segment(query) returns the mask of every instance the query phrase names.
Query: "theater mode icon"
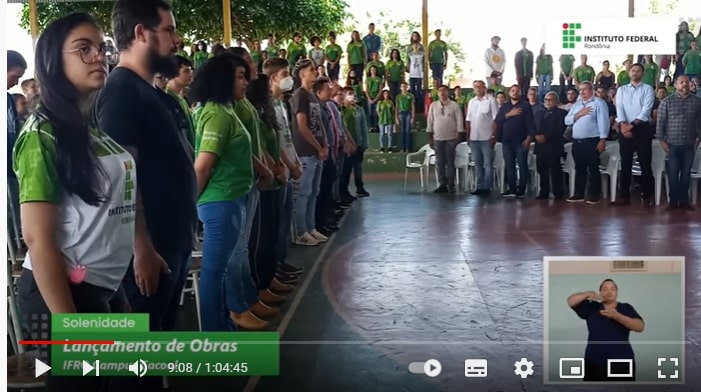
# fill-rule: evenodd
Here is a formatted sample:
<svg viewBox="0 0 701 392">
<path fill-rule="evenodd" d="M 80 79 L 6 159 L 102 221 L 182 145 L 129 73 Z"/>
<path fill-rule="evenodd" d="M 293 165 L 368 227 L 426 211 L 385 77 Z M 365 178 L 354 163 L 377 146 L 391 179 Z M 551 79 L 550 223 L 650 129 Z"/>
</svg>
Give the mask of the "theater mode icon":
<svg viewBox="0 0 701 392">
<path fill-rule="evenodd" d="M 633 371 L 633 359 L 607 359 L 607 377 L 630 378 L 634 376 Z"/>
<path fill-rule="evenodd" d="M 488 371 L 488 361 L 485 359 L 465 359 L 465 377 L 470 378 L 483 378 L 487 377 Z"/>
<path fill-rule="evenodd" d="M 559 358 L 559 378 L 564 379 L 584 379 L 584 358 Z"/>
<path fill-rule="evenodd" d="M 657 379 L 679 379 L 679 358 L 665 358 L 659 357 L 657 360 L 657 364 L 658 368 L 657 373 Z M 674 369 L 673 374 L 664 374 L 662 368 L 665 363 L 671 363 Z"/>
</svg>

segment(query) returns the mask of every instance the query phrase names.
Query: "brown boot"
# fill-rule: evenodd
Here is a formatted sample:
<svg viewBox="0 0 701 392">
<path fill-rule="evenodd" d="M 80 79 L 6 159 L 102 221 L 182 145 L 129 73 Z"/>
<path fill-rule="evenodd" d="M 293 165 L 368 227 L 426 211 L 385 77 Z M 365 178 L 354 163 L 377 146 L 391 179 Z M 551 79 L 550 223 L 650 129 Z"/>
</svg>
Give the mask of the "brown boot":
<svg viewBox="0 0 701 392">
<path fill-rule="evenodd" d="M 250 310 L 239 314 L 230 312 L 230 316 L 237 326 L 242 329 L 252 331 L 261 331 L 265 330 L 268 326 L 268 322 L 260 319 L 256 317 Z"/>
<path fill-rule="evenodd" d="M 285 294 L 290 292 L 293 291 L 294 287 L 292 285 L 286 284 L 281 283 L 277 278 L 274 278 L 271 283 L 269 287 L 270 291 L 275 292 L 273 293 Z"/>
<path fill-rule="evenodd" d="M 264 303 L 259 301 L 251 307 L 250 311 L 256 316 L 261 319 L 270 319 L 275 317 L 279 315 L 280 309 L 276 307 L 269 306 Z"/>
<path fill-rule="evenodd" d="M 259 300 L 264 303 L 267 304 L 279 304 L 284 302 L 285 301 L 285 297 L 284 296 L 273 293 L 269 290 L 263 290 L 259 291 Z"/>
</svg>

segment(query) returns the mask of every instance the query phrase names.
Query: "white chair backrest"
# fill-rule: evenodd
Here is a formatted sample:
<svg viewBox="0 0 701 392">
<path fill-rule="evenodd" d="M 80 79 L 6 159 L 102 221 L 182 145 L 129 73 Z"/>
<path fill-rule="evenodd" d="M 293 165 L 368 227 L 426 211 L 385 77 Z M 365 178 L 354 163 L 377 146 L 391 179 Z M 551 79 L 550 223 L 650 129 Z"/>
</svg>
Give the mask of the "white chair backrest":
<svg viewBox="0 0 701 392">
<path fill-rule="evenodd" d="M 532 142 L 529 147 L 527 158 L 528 162 L 528 166 L 533 170 L 536 170 L 536 157 L 534 152 L 535 144 L 536 143 Z"/>
<path fill-rule="evenodd" d="M 503 157 L 503 147 L 501 142 L 495 144 L 494 151 L 494 155 L 493 166 L 496 168 L 504 168 L 505 166 L 504 160 Z"/>
<path fill-rule="evenodd" d="M 456 146 L 455 167 L 461 167 L 465 166 L 469 164 L 470 156 L 470 149 L 469 145 L 465 142 L 461 142 Z"/>
<path fill-rule="evenodd" d="M 695 152 L 694 162 L 693 163 L 691 171 L 696 174 L 701 174 L 701 145 L 699 145 L 699 146 Z"/>
<path fill-rule="evenodd" d="M 564 145 L 564 149 L 566 154 L 563 170 L 568 171 L 574 171 L 575 167 L 575 164 L 574 159 L 572 155 L 572 144 L 573 143 L 569 142 Z"/>
<path fill-rule="evenodd" d="M 659 140 L 657 139 L 653 139 L 652 144 L 652 154 L 651 167 L 653 173 L 662 173 L 665 169 L 665 165 L 667 156 L 663 149 Z"/>
<path fill-rule="evenodd" d="M 600 165 L 604 167 L 606 172 L 611 173 L 619 169 L 620 161 L 620 145 L 617 143 L 606 144 L 606 149 L 600 156 Z"/>
</svg>

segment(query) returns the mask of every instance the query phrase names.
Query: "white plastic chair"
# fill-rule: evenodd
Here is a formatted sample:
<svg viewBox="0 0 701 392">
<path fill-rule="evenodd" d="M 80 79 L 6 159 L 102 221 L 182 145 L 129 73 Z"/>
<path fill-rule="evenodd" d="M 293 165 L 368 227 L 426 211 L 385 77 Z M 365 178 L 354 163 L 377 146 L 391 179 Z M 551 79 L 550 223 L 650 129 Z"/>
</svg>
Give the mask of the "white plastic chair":
<svg viewBox="0 0 701 392">
<path fill-rule="evenodd" d="M 200 291 L 199 280 L 201 270 L 202 250 L 194 250 L 191 255 L 191 265 L 187 279 L 186 284 L 181 293 L 180 306 L 183 306 L 186 293 L 191 293 L 195 300 L 197 319 L 199 329 L 201 332 L 201 322 L 200 299 L 199 295 Z M 190 287 L 186 287 L 188 282 L 190 283 Z"/>
<path fill-rule="evenodd" d="M 408 174 L 409 169 L 418 169 L 419 171 L 422 191 L 427 186 L 428 181 L 430 161 L 433 156 L 435 160 L 435 153 L 428 143 L 420 148 L 417 152 L 407 154 L 406 157 L 405 173 L 404 178 L 404 190 L 406 191 L 407 188 Z M 424 181 L 424 171 L 426 171 L 426 184 Z M 421 161 L 419 163 L 418 161 L 419 156 Z"/>
<path fill-rule="evenodd" d="M 537 170 L 536 157 L 534 151 L 535 143 L 531 143 L 529 147 L 528 154 L 527 158 L 530 176 L 529 181 L 537 196 L 540 192 L 540 182 L 539 175 Z"/>
<path fill-rule="evenodd" d="M 693 163 L 691 172 L 690 181 L 690 185 L 691 197 L 692 205 L 697 205 L 699 188 L 701 184 L 701 144 L 697 149 L 695 153 L 694 163 Z"/>
<path fill-rule="evenodd" d="M 505 164 L 503 156 L 503 147 L 501 142 L 495 144 L 494 151 L 494 159 L 493 163 L 494 171 L 494 177 L 495 185 L 501 190 L 499 191 L 504 193 L 506 184 L 505 181 Z"/>
<path fill-rule="evenodd" d="M 564 145 L 564 149 L 566 156 L 563 165 L 563 173 L 566 173 L 568 177 L 568 183 L 569 195 L 570 197 L 574 196 L 575 178 L 575 166 L 574 159 L 572 153 L 572 144 L 573 143 L 569 142 Z"/>
<path fill-rule="evenodd" d="M 664 181 L 666 178 L 666 165 L 667 155 L 662 148 L 659 140 L 655 139 L 652 142 L 652 149 L 651 168 L 654 179 L 655 189 L 655 205 L 660 205 L 661 201 L 663 179 Z M 632 172 L 632 175 L 637 176 L 641 176 L 641 172 L 638 166 L 634 165 Z M 666 188 L 669 189 L 668 182 L 665 181 L 667 184 Z"/>
<path fill-rule="evenodd" d="M 610 191 L 610 201 L 615 203 L 617 192 L 618 176 L 620 169 L 620 147 L 618 143 L 607 143 L 605 151 L 600 156 L 600 171 L 602 175 L 602 188 L 604 197 L 607 197 L 607 191 Z M 609 181 L 607 183 L 604 175 L 608 176 Z"/>
<path fill-rule="evenodd" d="M 456 169 L 456 176 L 457 188 L 460 189 L 464 187 L 465 192 L 469 192 L 471 187 L 470 174 L 471 149 L 466 142 L 461 142 L 456 147 L 455 160 L 454 164 Z"/>
</svg>

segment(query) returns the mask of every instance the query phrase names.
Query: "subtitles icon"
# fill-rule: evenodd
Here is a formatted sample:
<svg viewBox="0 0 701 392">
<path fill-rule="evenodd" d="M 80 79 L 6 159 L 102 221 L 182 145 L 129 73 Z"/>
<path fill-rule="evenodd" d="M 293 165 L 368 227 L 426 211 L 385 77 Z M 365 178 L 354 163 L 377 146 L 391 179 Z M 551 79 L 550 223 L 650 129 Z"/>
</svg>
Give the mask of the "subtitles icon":
<svg viewBox="0 0 701 392">
<path fill-rule="evenodd" d="M 128 370 L 132 372 L 135 375 L 139 377 L 143 377 L 146 375 L 148 368 L 147 370 L 147 365 L 146 361 L 140 359 L 135 362 L 134 363 L 129 365 Z"/>
<path fill-rule="evenodd" d="M 607 377 L 615 377 L 628 378 L 633 377 L 633 359 L 607 359 Z"/>
<path fill-rule="evenodd" d="M 559 358 L 559 377 L 562 379 L 584 379 L 584 358 Z"/>
<path fill-rule="evenodd" d="M 485 359 L 465 359 L 465 377 L 472 378 L 483 378 L 487 377 L 488 371 L 488 361 Z"/>
<path fill-rule="evenodd" d="M 657 378 L 660 379 L 679 379 L 679 358 L 661 358 L 661 357 L 657 359 L 658 372 L 657 370 Z M 671 363 L 674 369 L 673 373 L 668 375 L 663 373 L 663 367 L 665 363 Z"/>
</svg>

